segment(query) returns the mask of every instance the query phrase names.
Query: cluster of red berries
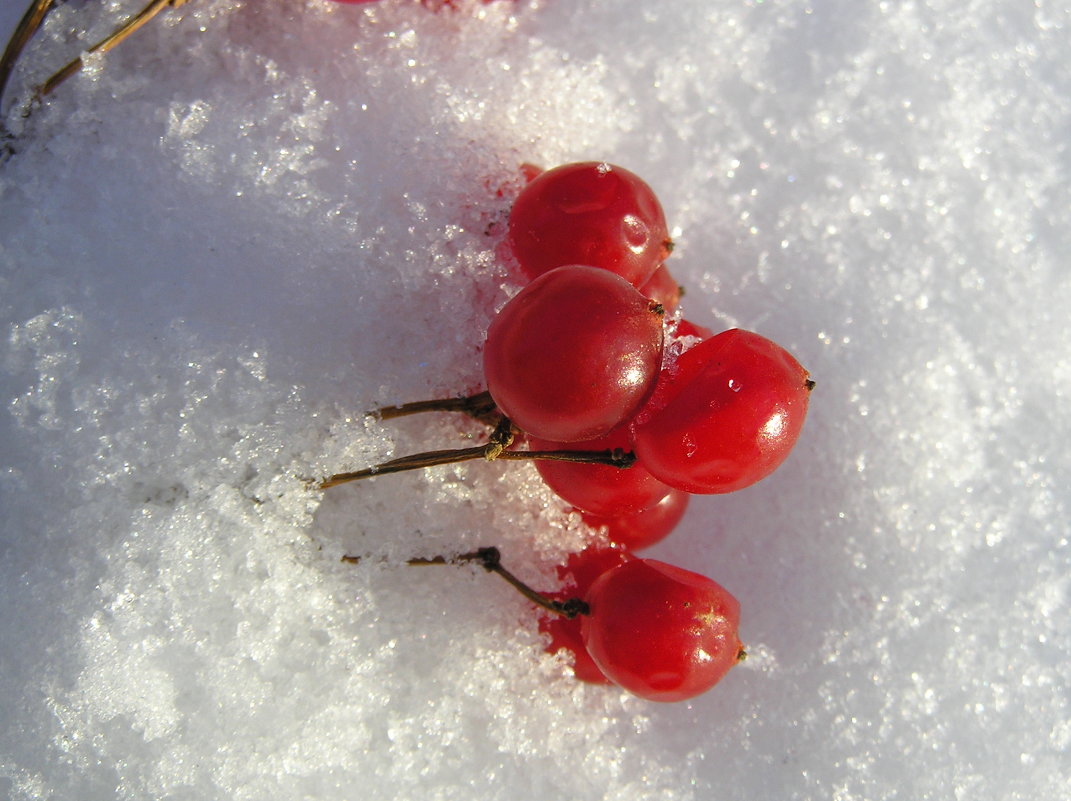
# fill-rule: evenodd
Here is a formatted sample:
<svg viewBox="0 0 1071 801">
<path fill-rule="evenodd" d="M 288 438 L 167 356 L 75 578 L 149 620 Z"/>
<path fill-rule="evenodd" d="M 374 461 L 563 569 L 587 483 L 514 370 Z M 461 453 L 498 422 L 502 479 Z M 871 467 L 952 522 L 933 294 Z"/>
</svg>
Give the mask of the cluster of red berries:
<svg viewBox="0 0 1071 801">
<path fill-rule="evenodd" d="M 605 527 L 612 547 L 591 549 L 573 556 L 559 572 L 566 591 L 540 595 L 500 566 L 497 549 L 490 548 L 452 559 L 412 560 L 419 563 L 477 560 L 558 617 L 540 621 L 552 652 L 564 649 L 574 654 L 576 677 L 592 682 L 612 682 L 644 698 L 661 701 L 686 700 L 712 687 L 744 654 L 738 637 L 739 603 L 722 586 L 696 573 L 630 554 L 666 536 L 681 518 L 690 493 L 725 493 L 752 485 L 781 465 L 798 438 L 813 383 L 798 362 L 778 345 L 754 333 L 733 329 L 716 335 L 679 317 L 680 290 L 663 264 L 672 248 L 662 208 L 650 187 L 630 171 L 591 161 L 543 171 L 526 167 L 527 182 L 509 215 L 509 247 L 530 282 L 502 308 L 489 327 L 483 352 L 488 392 L 471 398 L 393 406 L 391 416 L 432 409 L 455 409 L 495 423 L 486 447 L 420 454 L 327 479 L 320 486 L 465 459 L 534 459 L 545 482 L 592 525 Z M 0 98 L 14 62 L 53 4 L 36 0 L 0 60 Z M 161 11 L 186 0 L 152 0 L 146 8 L 90 51 L 106 51 Z M 43 97 L 83 66 L 76 58 L 34 92 Z M 451 0 L 421 0 L 435 7 L 451 6 Z"/>
<path fill-rule="evenodd" d="M 632 172 L 603 163 L 588 162 L 562 166 L 534 176 L 516 199 L 509 218 L 509 247 L 531 282 L 499 312 L 488 331 L 483 360 L 490 397 L 536 449 L 631 450 L 637 459 L 630 469 L 560 461 L 539 461 L 537 467 L 548 486 L 596 525 L 607 525 L 611 542 L 634 549 L 650 545 L 667 534 L 684 510 L 689 493 L 724 493 L 747 487 L 769 474 L 785 459 L 799 436 L 812 384 L 801 365 L 781 347 L 757 334 L 735 329 L 716 335 L 679 317 L 680 290 L 664 264 L 672 248 L 662 208 L 650 187 Z"/>
<path fill-rule="evenodd" d="M 663 211 L 651 188 L 632 172 L 604 163 L 586 161 L 543 171 L 525 166 L 526 184 L 511 207 L 508 228 L 508 248 L 529 281 L 492 319 L 484 344 L 485 406 L 415 404 L 390 408 L 399 414 L 436 408 L 463 409 L 497 424 L 487 447 L 405 457 L 371 469 L 332 477 L 323 485 L 467 458 L 532 459 L 549 487 L 594 526 L 605 526 L 610 546 L 576 553 L 559 572 L 566 591 L 543 595 L 527 591 L 557 616 L 539 622 L 550 638 L 549 651 L 571 651 L 578 679 L 614 683 L 644 698 L 665 701 L 688 699 L 714 685 L 744 654 L 737 635 L 739 604 L 726 590 L 706 577 L 631 553 L 666 536 L 682 517 L 690 493 L 726 493 L 752 485 L 781 465 L 799 436 L 813 384 L 797 361 L 780 346 L 756 334 L 734 328 L 716 335 L 679 317 L 681 291 L 663 264 L 672 249 Z"/>
<path fill-rule="evenodd" d="M 550 650 L 571 650 L 579 679 L 614 682 L 639 695 L 656 700 L 681 700 L 711 687 L 743 654 L 736 632 L 739 610 L 736 600 L 716 583 L 688 571 L 627 555 L 665 537 L 682 517 L 691 493 L 725 493 L 751 485 L 772 472 L 787 456 L 799 436 L 813 384 L 797 361 L 779 346 L 759 335 L 735 329 L 715 335 L 680 318 L 677 309 L 682 293 L 664 264 L 672 248 L 663 211 L 651 188 L 632 172 L 603 163 L 578 163 L 555 168 L 533 178 L 517 198 L 509 218 L 509 247 L 531 282 L 502 309 L 489 328 L 483 357 L 490 396 L 537 450 L 630 450 L 636 458 L 630 467 L 547 460 L 535 463 L 546 484 L 595 526 L 605 526 L 613 548 L 579 553 L 560 572 L 570 591 L 588 601 L 589 616 L 544 619 L 540 627 L 551 636 Z"/>
</svg>

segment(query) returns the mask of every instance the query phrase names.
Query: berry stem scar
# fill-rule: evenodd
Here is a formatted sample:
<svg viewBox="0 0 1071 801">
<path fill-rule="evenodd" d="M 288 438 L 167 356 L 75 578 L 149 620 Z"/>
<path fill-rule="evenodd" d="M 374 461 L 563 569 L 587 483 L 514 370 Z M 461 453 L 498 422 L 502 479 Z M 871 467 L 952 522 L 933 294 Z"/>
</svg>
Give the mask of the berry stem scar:
<svg viewBox="0 0 1071 801">
<path fill-rule="evenodd" d="M 571 598 L 565 601 L 556 601 L 546 597 L 526 584 L 501 565 L 501 555 L 498 547 L 490 546 L 451 557 L 438 556 L 432 557 L 416 557 L 406 561 L 409 566 L 454 565 L 469 562 L 477 563 L 486 570 L 501 577 L 528 600 L 540 607 L 555 614 L 571 619 L 577 616 L 590 614 L 589 604 L 578 598 Z M 343 556 L 342 561 L 353 564 L 360 563 L 361 557 L 356 556 Z"/>
</svg>

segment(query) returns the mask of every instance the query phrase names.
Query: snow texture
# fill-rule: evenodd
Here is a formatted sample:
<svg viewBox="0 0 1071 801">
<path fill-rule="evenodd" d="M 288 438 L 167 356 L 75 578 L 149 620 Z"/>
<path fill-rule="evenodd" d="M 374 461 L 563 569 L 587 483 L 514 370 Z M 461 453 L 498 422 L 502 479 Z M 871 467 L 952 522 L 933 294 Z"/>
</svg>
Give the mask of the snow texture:
<svg viewBox="0 0 1071 801">
<path fill-rule="evenodd" d="M 1071 276 L 1071 13 L 1064 2 L 981 0 L 462 0 L 435 11 L 413 0 L 339 6 L 323 0 L 195 0 L 162 16 L 25 113 L 30 89 L 137 9 L 142 0 L 60 3 L 16 69 L 3 112 L 11 150 L 0 171 L 0 796 L 5 799 L 311 799 L 611 799 L 1064 800 L 1071 794 L 1071 419 Z M 502 251 L 503 225 L 524 161 L 549 166 L 589 158 L 619 163 L 645 177 L 661 197 L 678 246 L 668 265 L 687 290 L 684 312 L 701 325 L 755 329 L 793 351 L 818 381 L 802 441 L 777 474 L 742 493 L 695 500 L 679 531 L 650 554 L 710 575 L 739 596 L 751 658 L 705 697 L 665 706 L 574 681 L 566 661 L 544 654 L 532 607 L 503 583 L 474 568 L 404 566 L 404 559 L 495 544 L 522 578 L 550 589 L 556 564 L 596 536 L 549 494 L 530 466 L 472 463 L 315 492 L 306 480 L 418 450 L 478 443 L 481 426 L 443 414 L 383 424 L 362 414 L 378 405 L 479 389 L 481 338 L 493 313 L 521 283 Z M 5 32 L 23 11 L 5 3 Z"/>
</svg>

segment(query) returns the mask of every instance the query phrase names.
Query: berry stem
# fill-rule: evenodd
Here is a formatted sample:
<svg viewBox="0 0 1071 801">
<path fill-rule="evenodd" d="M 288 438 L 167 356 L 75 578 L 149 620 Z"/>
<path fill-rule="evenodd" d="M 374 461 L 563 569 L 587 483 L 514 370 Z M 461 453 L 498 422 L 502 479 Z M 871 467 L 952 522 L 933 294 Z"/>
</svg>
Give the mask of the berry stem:
<svg viewBox="0 0 1071 801">
<path fill-rule="evenodd" d="M 438 465 L 456 463 L 481 458 L 490 461 L 500 457 L 513 441 L 516 433 L 509 420 L 501 418 L 485 445 L 470 448 L 432 451 L 405 456 L 361 470 L 333 475 L 319 485 L 322 490 L 336 485 L 379 475 L 425 468 Z"/>
<path fill-rule="evenodd" d="M 0 104 L 2 104 L 3 94 L 15 65 L 23 50 L 36 32 L 40 27 L 48 13 L 52 10 L 54 0 L 36 0 L 23 16 L 10 39 L 0 60 Z"/>
<path fill-rule="evenodd" d="M 506 459 L 525 460 L 560 461 L 578 463 L 602 465 L 626 469 L 632 466 L 636 460 L 635 453 L 619 448 L 595 451 L 573 450 L 541 450 L 513 451 L 503 455 Z"/>
<path fill-rule="evenodd" d="M 473 448 L 432 451 L 401 457 L 381 464 L 355 471 L 339 473 L 331 476 L 319 484 L 319 489 L 327 489 L 341 484 L 381 475 L 425 468 L 445 464 L 458 463 L 484 457 L 486 446 L 471 447 Z"/>
<path fill-rule="evenodd" d="M 527 599 L 538 606 L 555 614 L 571 619 L 579 615 L 591 614 L 588 604 L 579 598 L 572 598 L 565 601 L 555 601 L 543 595 L 523 582 L 501 564 L 501 553 L 497 547 L 491 546 L 450 557 L 441 556 L 429 557 L 416 557 L 406 561 L 409 566 L 454 565 L 472 562 L 476 562 L 487 571 L 495 574 L 502 578 Z M 361 562 L 361 556 L 342 556 L 342 561 L 354 564 Z"/>
<path fill-rule="evenodd" d="M 368 415 L 381 420 L 387 420 L 432 411 L 461 412 L 478 421 L 496 426 L 501 417 L 497 412 L 497 408 L 489 392 L 484 391 L 467 397 L 456 397 L 410 402 L 398 405 L 387 406 L 368 412 Z"/>
<path fill-rule="evenodd" d="M 492 441 L 486 445 L 462 449 L 431 451 L 405 456 L 361 470 L 336 474 L 331 476 L 319 483 L 318 489 L 327 489 L 341 484 L 387 474 L 420 469 L 440 465 L 482 459 L 489 461 L 522 461 L 547 460 L 604 465 L 626 469 L 635 462 L 635 454 L 617 449 L 598 451 L 567 450 L 547 451 L 505 450 L 503 446 Z M 496 453 L 492 453 L 496 448 L 501 449 Z"/>
<path fill-rule="evenodd" d="M 88 49 L 88 53 L 108 52 L 150 21 L 169 6 L 175 8 L 185 4 L 189 0 L 152 0 L 146 6 L 110 35 Z M 82 69 L 84 65 L 81 57 L 77 57 L 52 76 L 35 91 L 37 97 L 47 96 L 68 78 Z"/>
</svg>

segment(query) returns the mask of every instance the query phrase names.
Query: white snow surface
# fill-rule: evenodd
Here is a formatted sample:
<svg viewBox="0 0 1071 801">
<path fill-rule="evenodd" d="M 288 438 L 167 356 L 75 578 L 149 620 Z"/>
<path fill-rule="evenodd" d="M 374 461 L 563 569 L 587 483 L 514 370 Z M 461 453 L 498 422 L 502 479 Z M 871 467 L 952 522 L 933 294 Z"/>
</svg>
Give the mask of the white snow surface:
<svg viewBox="0 0 1071 801">
<path fill-rule="evenodd" d="M 412 0 L 352 6 L 317 0 L 195 0 L 162 16 L 24 115 L 29 89 L 141 6 L 142 0 L 61 3 L 18 65 L 4 109 L 12 152 L 0 169 L 0 799 L 312 799 L 614 799 L 1061 800 L 1071 796 L 1071 439 L 1071 246 L 1071 11 L 1056 0 L 500 0 L 432 11 Z M 362 414 L 374 406 L 480 389 L 480 344 L 490 316 L 521 284 L 500 249 L 519 164 L 605 159 L 643 175 L 660 195 L 678 245 L 668 265 L 686 289 L 685 315 L 708 326 L 755 329 L 793 351 L 818 381 L 802 441 L 776 475 L 737 495 L 696 498 L 678 532 L 649 554 L 712 576 L 740 598 L 750 658 L 711 692 L 686 704 L 656 704 L 573 680 L 567 661 L 544 654 L 532 606 L 495 577 L 469 567 L 405 567 L 404 559 L 498 544 L 508 566 L 539 587 L 554 587 L 554 564 L 597 537 L 547 491 L 530 466 L 472 463 L 315 492 L 306 480 L 415 451 L 478 443 L 480 426 L 446 414 L 382 424 Z M 26 0 L 4 4 L 6 32 Z"/>
</svg>

